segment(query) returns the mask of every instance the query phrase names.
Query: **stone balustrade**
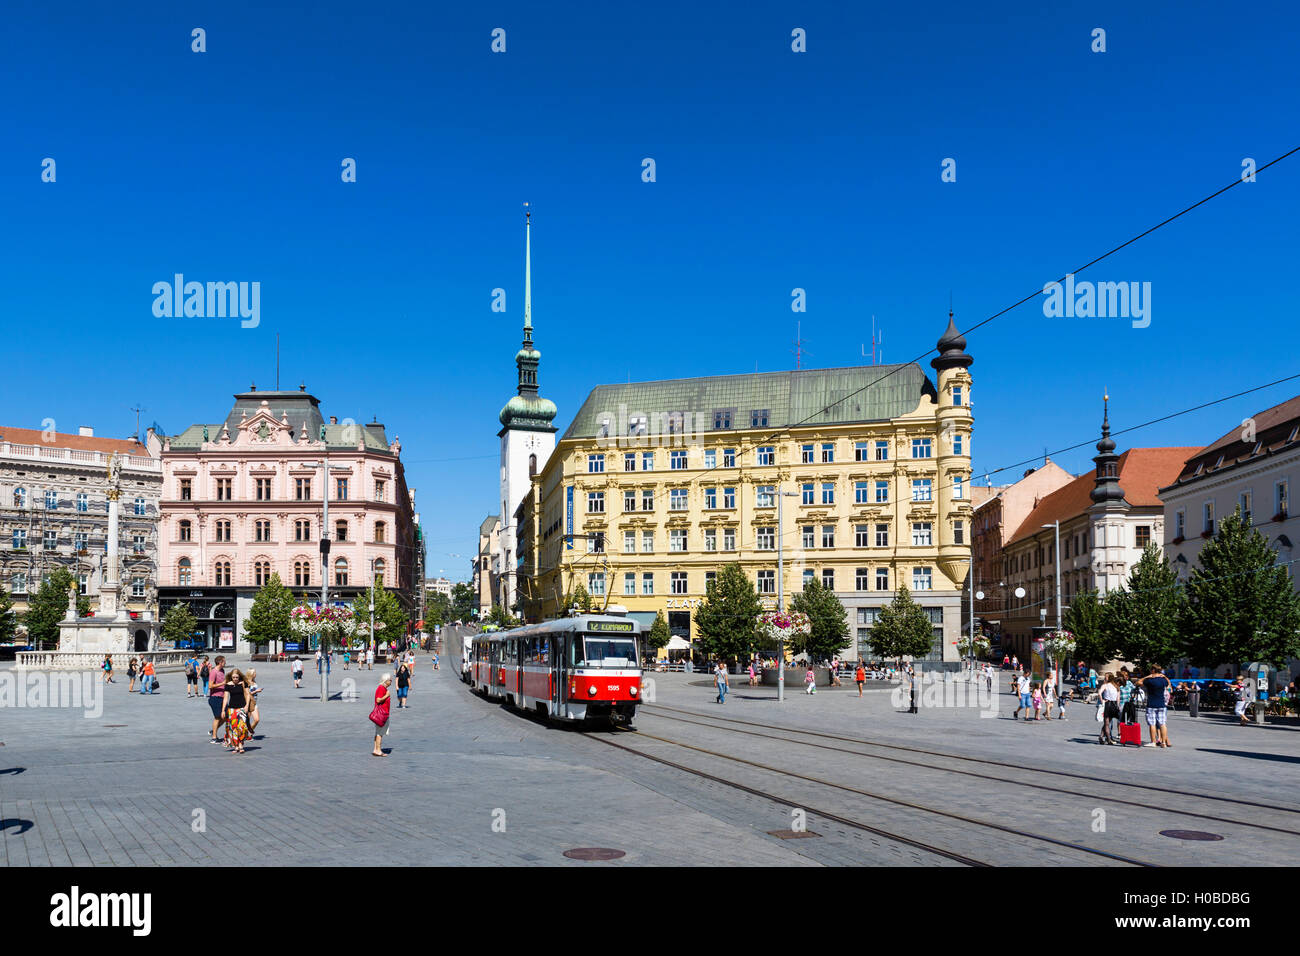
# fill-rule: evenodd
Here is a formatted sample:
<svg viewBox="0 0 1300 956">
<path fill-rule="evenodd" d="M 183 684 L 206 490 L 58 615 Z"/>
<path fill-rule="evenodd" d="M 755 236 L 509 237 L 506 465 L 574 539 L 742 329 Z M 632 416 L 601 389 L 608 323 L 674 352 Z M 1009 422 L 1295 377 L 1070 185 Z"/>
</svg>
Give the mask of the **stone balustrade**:
<svg viewBox="0 0 1300 956">
<path fill-rule="evenodd" d="M 0 445 L 0 456 L 7 457 L 39 459 L 46 461 L 61 461 L 106 466 L 110 456 L 104 452 L 80 450 L 53 446 L 31 445 L 2 441 Z M 123 471 L 136 471 L 161 472 L 161 460 L 145 456 L 126 455 L 121 458 Z"/>
<path fill-rule="evenodd" d="M 82 670 L 101 670 L 105 654 L 95 652 L 39 651 L 21 651 L 16 654 L 14 670 L 49 670 L 53 671 Z M 181 670 L 185 660 L 194 655 L 190 651 L 179 650 L 114 654 L 114 671 L 124 674 L 130 658 L 135 657 L 140 663 L 152 659 L 156 670 Z"/>
</svg>

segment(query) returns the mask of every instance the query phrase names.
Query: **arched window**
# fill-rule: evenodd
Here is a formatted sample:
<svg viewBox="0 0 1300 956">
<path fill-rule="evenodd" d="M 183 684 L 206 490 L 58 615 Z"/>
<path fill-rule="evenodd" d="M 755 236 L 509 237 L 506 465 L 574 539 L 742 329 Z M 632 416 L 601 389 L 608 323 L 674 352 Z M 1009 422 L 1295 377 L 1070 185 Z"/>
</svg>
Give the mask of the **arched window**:
<svg viewBox="0 0 1300 956">
<path fill-rule="evenodd" d="M 384 559 L 376 559 L 374 563 L 374 568 L 373 575 L 375 583 L 381 586 L 385 584 L 386 565 Z"/>
<path fill-rule="evenodd" d="M 348 540 L 348 526 L 346 521 L 341 520 L 336 522 L 336 533 L 335 540 L 342 542 Z"/>
<path fill-rule="evenodd" d="M 347 586 L 348 582 L 348 564 L 345 558 L 338 558 L 335 564 L 335 586 Z"/>
<path fill-rule="evenodd" d="M 27 496 L 27 490 L 23 487 L 16 487 L 13 494 L 14 508 L 26 508 Z"/>
<path fill-rule="evenodd" d="M 386 536 L 386 524 L 382 521 L 376 521 L 374 539 L 376 543 L 384 543 Z"/>
<path fill-rule="evenodd" d="M 192 523 L 188 520 L 181 520 L 178 526 L 178 540 L 183 541 L 188 541 L 192 540 Z"/>
<path fill-rule="evenodd" d="M 256 561 L 254 564 L 254 585 L 260 587 L 268 583 L 271 572 L 271 567 L 269 562 L 265 561 Z"/>
<path fill-rule="evenodd" d="M 219 561 L 215 564 L 214 573 L 214 586 L 231 586 L 231 563 L 223 561 Z"/>
<path fill-rule="evenodd" d="M 305 560 L 299 560 L 294 562 L 294 579 L 296 587 L 306 587 L 310 586 L 310 563 Z"/>
<path fill-rule="evenodd" d="M 537 469 L 537 458 L 536 454 L 530 454 L 529 459 L 529 476 L 532 477 L 536 475 Z"/>
<path fill-rule="evenodd" d="M 178 582 L 179 586 L 191 586 L 193 582 L 192 577 L 191 561 L 187 558 L 181 558 L 178 564 Z"/>
</svg>

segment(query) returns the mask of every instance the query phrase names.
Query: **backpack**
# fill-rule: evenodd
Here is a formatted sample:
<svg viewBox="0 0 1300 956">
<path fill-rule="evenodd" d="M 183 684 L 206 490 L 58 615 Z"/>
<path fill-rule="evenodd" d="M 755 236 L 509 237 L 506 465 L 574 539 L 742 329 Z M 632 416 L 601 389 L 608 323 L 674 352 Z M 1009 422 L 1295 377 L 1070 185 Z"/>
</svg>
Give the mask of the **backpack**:
<svg viewBox="0 0 1300 956">
<path fill-rule="evenodd" d="M 200 675 L 204 680 L 208 679 L 210 668 L 209 664 L 205 663 L 201 669 Z"/>
<path fill-rule="evenodd" d="M 186 662 L 186 667 L 185 672 L 187 676 L 194 676 L 196 672 L 194 662 L 192 659 Z"/>
</svg>

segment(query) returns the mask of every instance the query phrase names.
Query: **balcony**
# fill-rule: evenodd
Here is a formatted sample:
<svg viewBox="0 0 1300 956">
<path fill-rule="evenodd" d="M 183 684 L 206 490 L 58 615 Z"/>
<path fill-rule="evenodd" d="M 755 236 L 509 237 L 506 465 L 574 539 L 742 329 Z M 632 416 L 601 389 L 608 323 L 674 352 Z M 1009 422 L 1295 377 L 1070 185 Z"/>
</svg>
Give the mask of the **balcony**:
<svg viewBox="0 0 1300 956">
<path fill-rule="evenodd" d="M 5 441 L 0 443 L 0 455 L 15 458 L 93 466 L 101 468 L 106 467 L 110 456 L 102 452 L 77 450 L 66 448 L 19 444 Z M 119 456 L 124 471 L 137 471 L 161 473 L 161 461 L 147 456 Z"/>
</svg>

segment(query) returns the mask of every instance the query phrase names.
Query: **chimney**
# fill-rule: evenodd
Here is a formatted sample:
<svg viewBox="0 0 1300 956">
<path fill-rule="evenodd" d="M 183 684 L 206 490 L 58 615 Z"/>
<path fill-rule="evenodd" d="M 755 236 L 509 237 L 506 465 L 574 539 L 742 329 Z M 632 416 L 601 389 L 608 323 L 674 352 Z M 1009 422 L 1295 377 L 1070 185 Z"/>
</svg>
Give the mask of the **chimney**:
<svg viewBox="0 0 1300 956">
<path fill-rule="evenodd" d="M 88 426 L 79 426 L 78 433 L 80 437 L 94 437 L 94 431 L 92 427 Z"/>
</svg>

